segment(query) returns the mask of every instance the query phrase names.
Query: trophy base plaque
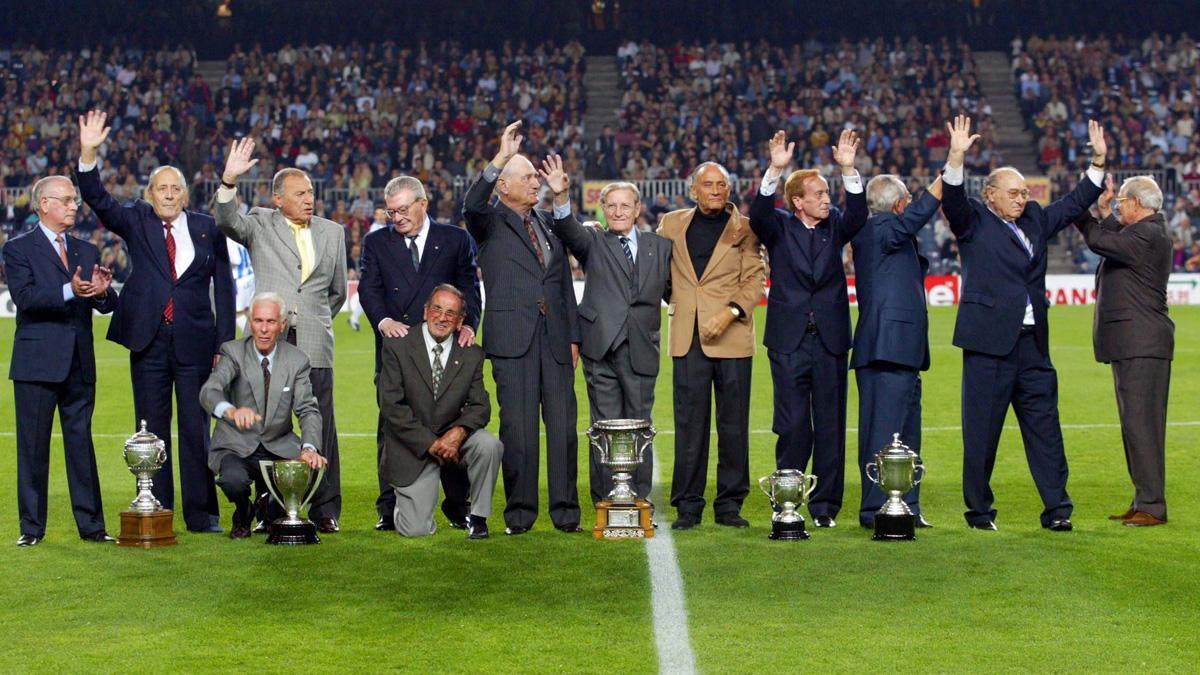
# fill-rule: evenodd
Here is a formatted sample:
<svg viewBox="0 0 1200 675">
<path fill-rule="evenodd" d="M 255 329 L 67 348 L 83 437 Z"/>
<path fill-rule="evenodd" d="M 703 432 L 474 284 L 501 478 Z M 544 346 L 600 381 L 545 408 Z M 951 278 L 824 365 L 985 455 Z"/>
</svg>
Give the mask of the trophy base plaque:
<svg viewBox="0 0 1200 675">
<path fill-rule="evenodd" d="M 772 531 L 767 537 L 772 540 L 793 541 L 805 540 L 810 538 L 810 533 L 806 531 L 803 519 L 793 522 L 772 521 Z"/>
<path fill-rule="evenodd" d="M 915 532 L 915 515 L 893 515 L 877 514 L 874 520 L 874 531 L 873 540 L 886 541 L 911 541 L 916 539 Z"/>
<path fill-rule="evenodd" d="M 275 522 L 270 524 L 266 543 L 274 545 L 300 545 L 319 544 L 320 540 L 317 535 L 316 526 L 308 520 L 298 523 Z"/>
<path fill-rule="evenodd" d="M 122 547 L 151 548 L 174 546 L 177 542 L 173 529 L 173 513 L 170 509 L 151 512 L 127 511 L 119 513 L 121 526 L 117 544 Z"/>
<path fill-rule="evenodd" d="M 597 522 L 592 531 L 594 539 L 652 538 L 654 534 L 654 526 L 651 520 L 652 506 L 645 500 L 637 498 L 633 504 L 626 503 L 618 504 L 606 499 L 596 503 Z"/>
</svg>

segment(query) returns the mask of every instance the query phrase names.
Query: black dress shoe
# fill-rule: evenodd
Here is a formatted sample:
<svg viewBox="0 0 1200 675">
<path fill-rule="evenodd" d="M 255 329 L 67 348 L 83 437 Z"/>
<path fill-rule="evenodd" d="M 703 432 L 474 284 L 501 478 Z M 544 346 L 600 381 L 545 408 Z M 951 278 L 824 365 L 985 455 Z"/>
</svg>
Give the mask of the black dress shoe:
<svg viewBox="0 0 1200 675">
<path fill-rule="evenodd" d="M 918 528 L 933 528 L 933 525 L 921 514 L 917 514 L 915 517 L 915 526 Z"/>
<path fill-rule="evenodd" d="M 327 534 L 336 533 L 340 531 L 337 521 L 331 517 L 317 518 L 315 524 L 319 532 Z"/>
<path fill-rule="evenodd" d="M 700 523 L 700 519 L 698 516 L 690 514 L 679 514 L 676 519 L 672 524 L 670 529 L 677 530 L 689 530 L 694 528 Z"/>
<path fill-rule="evenodd" d="M 575 533 L 582 532 L 582 530 L 578 523 L 569 523 L 562 525 L 556 525 L 555 528 L 560 531 L 566 533 Z"/>
<path fill-rule="evenodd" d="M 229 535 L 232 540 L 247 539 L 251 537 L 251 528 L 247 525 L 234 523 L 232 526 Z"/>
<path fill-rule="evenodd" d="M 461 520 L 456 520 L 452 518 L 448 518 L 450 526 L 454 529 L 463 530 L 469 529 L 469 516 L 464 518 Z"/>
<path fill-rule="evenodd" d="M 81 539 L 96 543 L 111 543 L 116 542 L 116 539 L 108 535 L 105 531 L 102 530 L 97 532 L 86 535 L 81 535 Z"/>
<path fill-rule="evenodd" d="M 374 529 L 378 531 L 395 531 L 394 519 L 386 518 L 380 517 L 374 525 Z"/>
<path fill-rule="evenodd" d="M 1068 532 L 1073 530 L 1073 525 L 1069 518 L 1057 518 L 1052 520 L 1048 526 L 1046 526 L 1048 530 L 1059 532 Z"/>
<path fill-rule="evenodd" d="M 480 516 L 468 515 L 467 539 L 472 540 L 485 539 L 489 537 L 489 533 L 487 525 L 486 518 Z"/>
<path fill-rule="evenodd" d="M 742 529 L 744 528 L 748 528 L 750 524 L 747 520 L 743 518 L 737 513 L 732 513 L 728 514 L 718 515 L 715 518 L 715 522 L 720 525 Z"/>
<path fill-rule="evenodd" d="M 973 522 L 968 522 L 969 528 L 988 531 L 997 531 L 998 529 L 994 521 L 988 520 L 989 521 Z"/>
<path fill-rule="evenodd" d="M 33 535 L 22 534 L 15 543 L 19 547 L 27 547 L 39 545 L 41 538 Z"/>
<path fill-rule="evenodd" d="M 834 517 L 826 515 L 822 515 L 820 516 L 814 516 L 814 523 L 817 528 L 833 528 L 837 526 Z"/>
<path fill-rule="evenodd" d="M 505 528 L 505 534 L 513 536 L 525 534 L 531 530 L 527 527 L 517 526 L 510 526 Z"/>
</svg>

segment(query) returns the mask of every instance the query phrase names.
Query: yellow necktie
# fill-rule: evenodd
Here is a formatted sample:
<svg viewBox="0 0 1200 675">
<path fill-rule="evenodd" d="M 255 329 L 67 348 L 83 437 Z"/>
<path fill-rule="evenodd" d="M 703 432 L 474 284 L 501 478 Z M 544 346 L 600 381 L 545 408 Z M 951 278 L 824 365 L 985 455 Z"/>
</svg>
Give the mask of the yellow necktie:
<svg viewBox="0 0 1200 675">
<path fill-rule="evenodd" d="M 311 236 L 311 232 L 306 232 L 309 226 L 296 222 L 288 221 L 294 235 L 296 245 L 300 255 L 301 263 L 301 282 L 305 281 L 311 274 L 313 270 L 315 254 L 313 247 Z"/>
</svg>

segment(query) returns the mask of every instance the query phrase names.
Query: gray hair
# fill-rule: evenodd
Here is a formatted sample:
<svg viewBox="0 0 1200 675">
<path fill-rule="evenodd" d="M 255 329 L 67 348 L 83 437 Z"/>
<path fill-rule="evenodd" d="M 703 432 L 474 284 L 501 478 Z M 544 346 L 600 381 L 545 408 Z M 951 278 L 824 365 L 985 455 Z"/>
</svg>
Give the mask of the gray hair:
<svg viewBox="0 0 1200 675">
<path fill-rule="evenodd" d="M 428 199 L 426 192 L 422 183 L 419 179 L 406 175 L 401 175 L 388 181 L 384 189 L 384 199 L 391 197 L 406 189 L 414 195 L 415 199 L 424 200 Z"/>
<path fill-rule="evenodd" d="M 891 213 L 897 201 L 905 198 L 909 194 L 906 186 L 895 174 L 882 174 L 872 178 L 866 185 L 866 195 L 869 211 L 872 215 L 884 213 Z"/>
<path fill-rule="evenodd" d="M 688 179 L 688 187 L 689 191 L 694 191 L 696 180 L 700 173 L 705 169 L 711 167 L 715 167 L 721 172 L 727 183 L 730 183 L 730 175 L 727 169 L 717 162 L 709 161 L 705 161 L 697 166 L 690 175 Z"/>
<path fill-rule="evenodd" d="M 308 174 L 304 171 L 300 169 L 291 167 L 281 169 L 275 173 L 272 182 L 271 189 L 273 195 L 282 195 L 284 190 L 284 184 L 287 178 L 297 176 L 308 179 Z"/>
<path fill-rule="evenodd" d="M 285 322 L 287 319 L 287 310 L 286 303 L 282 296 L 277 293 L 269 291 L 263 291 L 255 294 L 250 303 L 250 311 L 252 315 L 254 308 L 257 304 L 264 302 L 269 302 L 274 304 L 278 307 L 280 316 Z"/>
<path fill-rule="evenodd" d="M 1155 212 L 1161 210 L 1163 203 L 1163 193 L 1153 178 L 1149 176 L 1134 176 L 1124 180 L 1118 194 L 1136 199 L 1140 206 Z"/>
<path fill-rule="evenodd" d="M 631 182 L 618 181 L 607 184 L 601 191 L 599 197 L 599 202 L 603 205 L 606 201 L 607 196 L 611 193 L 618 190 L 628 190 L 634 195 L 636 204 L 641 202 L 641 193 L 637 185 Z"/>
<path fill-rule="evenodd" d="M 36 213 L 41 214 L 40 202 L 43 197 L 43 191 L 53 183 L 59 181 L 63 181 L 70 185 L 74 185 L 67 176 L 59 175 L 50 175 L 38 180 L 31 189 L 31 201 L 32 207 Z"/>
<path fill-rule="evenodd" d="M 460 303 L 460 314 L 465 314 L 466 304 L 465 295 L 456 287 L 447 283 L 442 283 L 434 287 L 427 299 L 425 305 L 431 304 L 434 297 L 440 292 L 450 293 L 459 299 Z"/>
</svg>

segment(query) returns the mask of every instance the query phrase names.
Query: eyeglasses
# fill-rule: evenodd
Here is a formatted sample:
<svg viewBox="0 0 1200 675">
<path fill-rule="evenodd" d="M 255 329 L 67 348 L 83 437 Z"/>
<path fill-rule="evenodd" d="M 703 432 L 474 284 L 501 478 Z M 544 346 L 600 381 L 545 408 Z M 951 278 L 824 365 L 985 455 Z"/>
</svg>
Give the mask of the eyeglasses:
<svg viewBox="0 0 1200 675">
<path fill-rule="evenodd" d="M 632 213 L 636 211 L 638 205 L 616 204 L 604 204 L 602 207 L 605 212 L 609 212 L 617 214 Z"/>
<path fill-rule="evenodd" d="M 1026 200 L 1030 197 L 1031 192 L 1027 189 L 1023 189 L 1019 190 L 1015 189 L 1011 189 L 1006 191 L 1006 193 L 1010 199 L 1016 199 L 1019 197 Z"/>
<path fill-rule="evenodd" d="M 74 204 L 77 208 L 81 206 L 83 202 L 81 198 L 77 196 L 73 197 L 61 196 L 45 195 L 41 198 L 48 199 L 53 199 L 61 202 L 65 207 L 69 207 L 70 205 Z"/>
<path fill-rule="evenodd" d="M 462 313 L 458 310 L 444 308 L 438 305 L 426 305 L 426 309 L 433 319 L 444 316 L 448 318 L 457 318 Z"/>
<path fill-rule="evenodd" d="M 393 218 L 397 216 L 407 216 L 414 205 L 424 200 L 417 200 L 403 207 L 395 209 L 385 208 L 384 211 L 388 218 Z"/>
</svg>

